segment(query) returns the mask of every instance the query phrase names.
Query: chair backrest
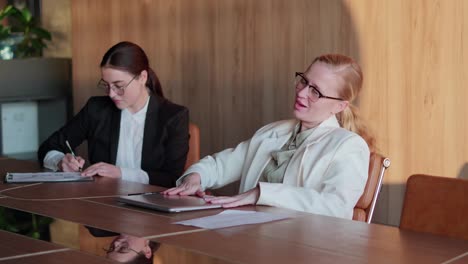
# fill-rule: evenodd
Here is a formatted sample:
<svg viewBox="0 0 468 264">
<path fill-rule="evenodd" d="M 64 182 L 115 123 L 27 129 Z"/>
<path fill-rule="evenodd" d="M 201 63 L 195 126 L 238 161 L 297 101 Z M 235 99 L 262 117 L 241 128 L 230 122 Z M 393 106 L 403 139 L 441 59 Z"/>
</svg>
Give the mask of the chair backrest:
<svg viewBox="0 0 468 264">
<path fill-rule="evenodd" d="M 356 205 L 354 209 L 353 220 L 361 221 L 369 223 L 371 222 L 378 196 L 380 192 L 381 187 L 386 169 L 390 167 L 390 159 L 383 156 L 375 152 L 371 152 L 370 159 L 368 177 L 366 185 L 364 191 Z"/>
<path fill-rule="evenodd" d="M 187 156 L 187 160 L 185 166 L 185 170 L 200 159 L 200 132 L 199 128 L 195 124 L 191 123 L 189 125 L 189 132 L 190 136 L 189 143 L 189 151 Z"/>
<path fill-rule="evenodd" d="M 400 228 L 410 230 L 466 239 L 468 239 L 468 180 L 462 179 L 424 175 L 419 174 L 410 176 L 407 181 L 406 190 L 402 214 L 400 222 Z"/>
<path fill-rule="evenodd" d="M 78 225 L 79 231 L 79 241 L 80 251 L 86 252 L 92 254 L 100 256 L 105 256 L 106 254 L 105 249 L 109 248 L 112 241 L 118 236 L 96 237 L 91 235 L 88 229 L 84 225 L 80 224 Z"/>
</svg>

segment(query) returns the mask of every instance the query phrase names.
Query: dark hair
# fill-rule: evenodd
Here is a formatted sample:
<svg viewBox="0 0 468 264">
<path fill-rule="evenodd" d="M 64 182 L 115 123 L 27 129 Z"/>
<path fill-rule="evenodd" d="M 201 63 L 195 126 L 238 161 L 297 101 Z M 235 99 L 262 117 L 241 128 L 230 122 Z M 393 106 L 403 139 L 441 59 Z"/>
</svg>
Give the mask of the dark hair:
<svg viewBox="0 0 468 264">
<path fill-rule="evenodd" d="M 141 47 L 134 43 L 126 41 L 120 42 L 110 48 L 104 55 L 100 64 L 100 67 L 107 67 L 116 68 L 131 73 L 135 75 L 139 75 L 143 70 L 146 70 L 148 74 L 146 85 L 152 93 L 164 97 L 163 94 L 161 85 L 159 80 L 156 74 L 149 66 L 149 62 L 147 56 Z"/>
<path fill-rule="evenodd" d="M 128 264 L 152 264 L 153 262 L 155 252 L 159 249 L 160 245 L 159 243 L 155 242 L 150 240 L 148 245 L 150 248 L 152 252 L 152 254 L 150 258 L 146 258 L 146 256 L 142 254 L 137 255 L 135 258 L 125 263 Z"/>
</svg>

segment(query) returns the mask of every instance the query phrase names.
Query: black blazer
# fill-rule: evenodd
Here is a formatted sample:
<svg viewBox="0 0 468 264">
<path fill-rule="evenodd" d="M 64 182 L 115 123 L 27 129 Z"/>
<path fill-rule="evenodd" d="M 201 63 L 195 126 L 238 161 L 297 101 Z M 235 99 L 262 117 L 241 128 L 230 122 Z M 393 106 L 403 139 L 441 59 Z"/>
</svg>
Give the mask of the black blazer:
<svg viewBox="0 0 468 264">
<path fill-rule="evenodd" d="M 182 106 L 173 103 L 156 95 L 151 95 L 149 101 L 145 122 L 142 151 L 141 169 L 149 173 L 149 184 L 167 187 L 175 187 L 175 181 L 182 175 L 185 164 L 189 147 L 189 135 L 188 128 L 189 120 L 188 109 Z M 84 140 L 88 140 L 88 158 L 91 164 L 103 162 L 115 165 L 118 146 L 120 128 L 121 110 L 117 108 L 109 97 L 91 97 L 83 108 L 63 127 L 48 138 L 40 147 L 38 153 L 39 162 L 43 165 L 44 158 L 48 151 L 55 150 L 65 153 L 69 152 L 64 141 L 68 140 L 73 149 L 81 144 Z"/>
</svg>

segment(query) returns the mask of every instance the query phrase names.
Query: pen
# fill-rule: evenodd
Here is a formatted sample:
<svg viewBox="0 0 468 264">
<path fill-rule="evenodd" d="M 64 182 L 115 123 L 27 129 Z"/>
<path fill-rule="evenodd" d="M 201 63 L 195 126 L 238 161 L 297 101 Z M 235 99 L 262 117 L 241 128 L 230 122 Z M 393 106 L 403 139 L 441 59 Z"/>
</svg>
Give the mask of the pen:
<svg viewBox="0 0 468 264">
<path fill-rule="evenodd" d="M 156 194 L 160 193 L 159 191 L 157 192 L 148 192 L 138 193 L 128 194 L 128 196 L 141 195 L 145 195 Z"/>
<path fill-rule="evenodd" d="M 74 158 L 76 159 L 76 156 L 73 151 L 67 139 L 65 142 L 71 153 Z M 80 166 L 79 169 L 80 173 L 82 170 L 82 169 Z"/>
</svg>

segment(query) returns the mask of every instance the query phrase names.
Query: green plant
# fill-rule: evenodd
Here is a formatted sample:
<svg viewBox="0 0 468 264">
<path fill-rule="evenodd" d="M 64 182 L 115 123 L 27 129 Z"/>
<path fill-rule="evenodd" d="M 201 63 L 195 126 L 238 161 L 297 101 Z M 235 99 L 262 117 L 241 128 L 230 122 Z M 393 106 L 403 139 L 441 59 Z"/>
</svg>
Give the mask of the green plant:
<svg viewBox="0 0 468 264">
<path fill-rule="evenodd" d="M 24 212 L 6 208 L 0 207 L 0 229 L 3 230 L 20 234 L 29 236 L 33 238 L 45 240 L 49 240 L 49 226 L 53 219 L 46 217 Z"/>
<path fill-rule="evenodd" d="M 11 34 L 11 27 L 9 26 L 4 26 L 4 25 L 0 23 L 0 41 L 8 38 Z M 4 8 L 5 9 L 0 10 L 0 21 L 12 15 L 13 11 L 14 13 L 15 11 L 11 5 L 9 5 Z"/>
<path fill-rule="evenodd" d="M 42 50 L 47 47 L 46 41 L 51 41 L 51 33 L 38 25 L 38 21 L 33 16 L 28 8 L 19 9 L 11 5 L 8 5 L 0 11 L 0 22 L 8 18 L 11 25 L 7 25 L 7 26 L 0 24 L 0 41 L 17 37 L 21 35 L 22 39 L 16 45 L 15 56 L 19 58 L 42 56 Z"/>
<path fill-rule="evenodd" d="M 10 232 L 14 232 L 17 233 L 18 231 L 18 229 L 15 224 L 15 218 L 13 215 L 12 211 L 9 211 L 8 209 L 1 207 L 0 208 L 0 228 L 1 230 L 5 230 Z"/>
</svg>

